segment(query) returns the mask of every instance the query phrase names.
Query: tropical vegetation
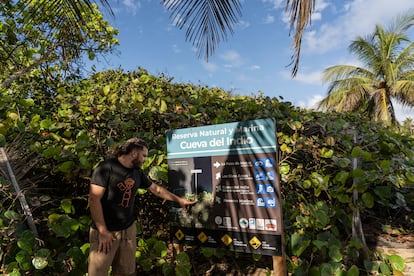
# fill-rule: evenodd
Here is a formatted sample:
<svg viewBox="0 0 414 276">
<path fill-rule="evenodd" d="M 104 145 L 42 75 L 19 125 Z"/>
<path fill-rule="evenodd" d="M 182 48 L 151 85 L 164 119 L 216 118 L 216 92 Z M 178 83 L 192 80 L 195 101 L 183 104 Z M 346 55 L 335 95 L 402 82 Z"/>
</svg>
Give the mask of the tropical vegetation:
<svg viewBox="0 0 414 276">
<path fill-rule="evenodd" d="M 378 24 L 374 32 L 366 37 L 359 37 L 352 41 L 348 50 L 357 57 L 363 66 L 351 65 L 337 65 L 329 67 L 324 72 L 323 81 L 330 84 L 327 97 L 320 101 L 319 108 L 326 111 L 349 112 L 359 112 L 366 115 L 368 119 L 382 122 L 387 125 L 398 124 L 394 108 L 394 101 L 408 107 L 414 106 L 414 42 L 410 41 L 407 31 L 414 23 L 414 14 L 398 17 L 388 29 Z"/>
<path fill-rule="evenodd" d="M 91 10 L 86 10 L 81 13 L 83 25 L 78 28 L 72 28 L 71 21 L 76 20 L 66 15 L 64 20 L 60 19 L 59 15 L 68 13 L 67 4 L 60 8 L 61 13 L 55 14 L 50 7 L 48 1 L 37 2 L 32 0 L 27 4 L 23 1 L 6 1 L 0 7 L 0 16 L 2 20 L 0 24 L 1 38 L 0 52 L 2 77 L 1 87 L 13 89 L 12 84 L 35 78 L 44 80 L 48 79 L 71 78 L 82 73 L 79 69 L 84 66 L 83 61 L 85 55 L 92 59 L 97 55 L 111 52 L 113 46 L 118 44 L 116 37 L 118 31 L 112 27 L 103 19 L 103 15 L 99 12 L 96 6 L 91 6 Z M 37 12 L 40 7 L 45 9 L 41 12 Z M 26 91 L 34 92 L 28 87 Z"/>
<path fill-rule="evenodd" d="M 93 4 L 82 6 L 87 27 L 78 31 L 59 27 L 59 14 L 46 13 L 26 22 L 37 7 L 30 4 L 42 4 L 52 9 L 49 3 L 62 4 L 60 8 L 70 10 L 69 1 L 32 1 L 28 4 L 6 1 L 0 8 L 1 63 L 0 112 L 0 146 L 6 152 L 0 155 L 0 273 L 7 275 L 84 275 L 87 264 L 90 217 L 87 200 L 89 180 L 92 171 L 106 156 L 108 149 L 115 144 L 133 136 L 147 140 L 151 149 L 143 169 L 160 184 L 168 188 L 166 142 L 166 130 L 262 118 L 275 118 L 277 123 L 278 165 L 283 202 L 284 231 L 287 271 L 295 275 L 355 275 L 366 274 L 399 275 L 406 267 L 406 260 L 396 254 L 385 254 L 374 250 L 379 235 L 390 229 L 395 237 L 413 233 L 414 140 L 411 134 L 366 120 L 362 114 L 322 113 L 302 110 L 289 103 L 262 95 L 248 96 L 233 95 L 221 89 L 176 82 L 164 75 L 154 76 L 141 67 L 129 73 L 122 70 L 98 72 L 83 78 L 78 67 L 84 56 L 92 59 L 116 45 L 116 32 L 100 15 Z M 269 274 L 272 267 L 266 256 L 254 255 L 245 256 L 222 248 L 186 247 L 184 252 L 175 255 L 170 247 L 168 204 L 160 201 L 144 191 L 139 191 L 138 226 L 137 270 L 142 275 L 198 275 L 209 272 L 222 273 L 215 264 L 226 258 L 232 265 L 225 272 L 236 273 L 241 270 L 240 259 L 249 260 L 250 268 L 262 267 Z M 366 229 L 376 229 L 375 235 L 366 236 Z M 65 38 L 65 33 L 73 35 L 70 40 Z M 19 193 L 13 185 L 17 181 Z"/>
<path fill-rule="evenodd" d="M 87 202 L 89 178 L 92 170 L 105 156 L 110 146 L 129 137 L 138 136 L 149 141 L 151 149 L 144 169 L 162 185 L 168 186 L 165 131 L 172 129 L 269 117 L 276 119 L 284 221 L 288 272 L 303 276 L 309 271 L 321 275 L 343 273 L 354 275 L 366 273 L 396 273 L 404 271 L 406 264 L 401 256 L 378 253 L 372 246 L 379 236 L 364 236 L 367 230 L 391 228 L 399 235 L 412 233 L 413 213 L 414 154 L 412 137 L 372 123 L 356 115 L 326 114 L 301 110 L 288 103 L 264 96 L 235 96 L 219 89 L 176 83 L 164 76 L 151 76 L 142 68 L 135 72 L 111 71 L 98 73 L 90 78 L 75 83 L 61 82 L 52 101 L 46 102 L 39 96 L 20 100 L 18 96 L 2 94 L 1 118 L 3 141 L 15 174 L 29 203 L 38 232 L 37 237 L 25 223 L 26 215 L 22 212 L 7 175 L 2 173 L 1 188 L 1 253 L 2 273 L 20 273 L 56 275 L 61 274 L 81 275 L 85 272 L 88 253 L 88 228 L 90 219 Z M 188 247 L 186 251 L 174 256 L 168 246 L 170 239 L 168 216 L 168 205 L 144 192 L 138 195 L 139 246 L 137 252 L 137 268 L 140 273 L 172 275 L 197 275 L 206 265 L 228 258 L 236 262 L 245 256 L 226 251 L 222 248 L 213 249 Z M 267 256 L 251 256 L 250 263 L 252 267 L 267 264 L 264 269 L 272 270 L 272 264 L 265 261 Z"/>
</svg>

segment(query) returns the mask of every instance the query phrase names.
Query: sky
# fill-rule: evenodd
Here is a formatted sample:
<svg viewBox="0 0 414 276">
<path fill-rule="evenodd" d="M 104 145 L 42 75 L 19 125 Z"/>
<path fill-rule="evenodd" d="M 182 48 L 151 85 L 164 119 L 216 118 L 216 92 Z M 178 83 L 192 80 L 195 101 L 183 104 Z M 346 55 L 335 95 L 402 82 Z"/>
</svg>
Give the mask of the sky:
<svg viewBox="0 0 414 276">
<path fill-rule="evenodd" d="M 160 0 L 118 0 L 110 2 L 115 15 L 106 17 L 113 27 L 118 28 L 120 45 L 114 54 L 102 59 L 96 64 L 98 70 L 115 69 L 121 68 L 125 71 L 133 71 L 141 67 L 154 75 L 164 74 L 175 82 L 179 82 L 211 87 L 218 87 L 237 95 L 257 95 L 261 93 L 265 96 L 275 97 L 282 101 L 287 101 L 302 108 L 315 108 L 317 102 L 327 96 L 327 84 L 322 83 L 321 78 L 323 70 L 330 66 L 344 64 L 360 65 L 359 61 L 348 52 L 348 45 L 358 36 L 364 37 L 374 31 L 376 25 L 389 26 L 396 17 L 414 8 L 414 0 L 317 0 L 311 23 L 304 33 L 301 51 L 299 70 L 295 78 L 291 76 L 291 58 L 294 53 L 290 31 L 288 15 L 285 11 L 286 0 L 241 0 L 242 13 L 232 35 L 220 42 L 213 56 L 207 61 L 198 55 L 197 51 L 190 41 L 186 41 L 185 32 L 174 25 L 169 12 L 164 9 Z M 400 122 L 409 117 L 414 118 L 414 110 L 395 105 L 396 115 Z M 409 32 L 410 39 L 414 41 L 414 26 Z"/>
</svg>

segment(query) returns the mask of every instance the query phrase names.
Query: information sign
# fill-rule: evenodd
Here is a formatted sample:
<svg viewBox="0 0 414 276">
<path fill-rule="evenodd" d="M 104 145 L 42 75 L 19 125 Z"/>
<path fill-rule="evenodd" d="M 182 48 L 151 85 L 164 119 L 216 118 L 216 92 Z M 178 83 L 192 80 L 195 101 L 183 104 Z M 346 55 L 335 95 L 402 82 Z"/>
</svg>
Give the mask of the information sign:
<svg viewBox="0 0 414 276">
<path fill-rule="evenodd" d="M 223 247 L 235 251 L 276 256 L 282 256 L 282 216 L 279 180 L 276 159 L 276 136 L 275 123 L 273 119 L 261 119 L 255 120 L 182 129 L 172 130 L 167 133 L 168 168 L 169 187 L 174 194 L 198 201 L 188 212 L 182 212 L 180 206 L 174 205 L 171 209 L 172 221 L 171 233 L 176 243 L 197 244 L 209 247 Z"/>
</svg>

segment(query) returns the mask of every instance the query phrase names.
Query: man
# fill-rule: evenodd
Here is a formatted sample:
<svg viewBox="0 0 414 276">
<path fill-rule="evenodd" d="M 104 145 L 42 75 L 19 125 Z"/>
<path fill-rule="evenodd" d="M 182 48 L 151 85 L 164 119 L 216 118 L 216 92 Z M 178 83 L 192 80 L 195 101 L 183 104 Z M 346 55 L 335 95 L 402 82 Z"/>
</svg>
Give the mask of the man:
<svg viewBox="0 0 414 276">
<path fill-rule="evenodd" d="M 89 201 L 91 216 L 93 222 L 90 231 L 90 247 L 88 271 L 88 276 L 97 276 L 108 275 L 108 270 L 112 265 L 112 275 L 135 275 L 136 229 L 135 221 L 136 217 L 134 209 L 135 195 L 138 188 L 146 188 L 155 195 L 163 199 L 178 202 L 182 208 L 186 209 L 192 202 L 177 196 L 166 189 L 150 181 L 141 169 L 148 153 L 148 147 L 142 139 L 132 138 L 117 146 L 113 152 L 114 158 L 108 159 L 97 167 L 92 176 L 89 195 Z"/>
</svg>

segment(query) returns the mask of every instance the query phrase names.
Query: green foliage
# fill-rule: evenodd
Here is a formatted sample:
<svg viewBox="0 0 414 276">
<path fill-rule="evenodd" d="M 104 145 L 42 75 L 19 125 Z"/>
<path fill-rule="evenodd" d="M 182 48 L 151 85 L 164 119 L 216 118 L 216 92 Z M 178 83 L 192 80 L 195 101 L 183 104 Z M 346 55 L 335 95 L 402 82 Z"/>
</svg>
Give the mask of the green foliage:
<svg viewBox="0 0 414 276">
<path fill-rule="evenodd" d="M 113 71 L 101 72 L 79 82 L 63 82 L 49 88 L 57 92 L 48 99 L 36 94 L 28 101 L 14 101 L 15 97 L 5 91 L 0 99 L 0 133 L 4 133 L 7 143 L 12 143 L 18 136 L 35 153 L 42 155 L 42 160 L 27 176 L 32 177 L 42 171 L 49 176 L 27 195 L 39 199 L 38 190 L 44 196 L 50 193 L 49 199 L 39 200 L 41 205 L 34 212 L 44 246 L 36 245 L 29 250 L 30 239 L 25 238 L 20 248 L 16 239 L 24 234 L 16 230 L 23 228 L 21 215 L 13 200 L 13 195 L 3 188 L 2 204 L 7 207 L 0 212 L 2 231 L 12 231 L 14 235 L 4 235 L 1 245 L 6 253 L 2 256 L 7 272 L 18 271 L 75 272 L 85 269 L 88 252 L 87 233 L 90 220 L 86 197 L 91 172 L 106 156 L 111 146 L 133 136 L 147 140 L 151 148 L 143 168 L 159 184 L 168 187 L 165 131 L 172 129 L 271 117 L 276 119 L 286 244 L 289 272 L 298 275 L 310 273 L 358 275 L 361 271 L 400 271 L 404 266 L 399 258 L 373 255 L 365 267 L 357 262 L 364 245 L 352 235 L 352 213 L 358 208 L 364 219 L 366 214 L 396 218 L 413 218 L 410 212 L 413 207 L 412 194 L 414 175 L 414 140 L 409 136 L 365 120 L 354 114 L 325 114 L 301 110 L 288 103 L 260 95 L 252 97 L 235 95 L 218 89 L 178 83 L 162 75 L 158 77 L 150 75 L 142 68 L 134 72 Z M 138 217 L 140 221 L 137 261 L 140 271 L 189 275 L 192 267 L 185 252 L 174 257 L 167 254 L 168 226 L 165 209 L 169 207 L 141 191 L 138 195 L 140 204 Z M 204 257 L 214 257 L 224 252 L 201 248 Z M 403 228 L 413 221 L 407 221 Z"/>
<path fill-rule="evenodd" d="M 78 28 L 71 28 L 71 19 L 67 17 L 70 13 L 70 5 L 58 5 L 60 13 L 65 15 L 65 20 L 59 20 L 59 14 L 54 13 L 56 2 L 46 1 L 24 1 L 6 1 L 0 7 L 0 36 L 2 40 L 2 46 L 0 50 L 1 61 L 0 66 L 1 71 L 0 76 L 1 86 L 10 88 L 19 96 L 25 95 L 20 99 L 31 100 L 24 97 L 36 94 L 45 94 L 50 92 L 42 83 L 49 80 L 64 78 L 66 73 L 75 73 L 84 66 L 81 62 L 83 55 L 87 54 L 91 60 L 97 55 L 110 52 L 113 46 L 119 43 L 115 37 L 118 31 L 109 25 L 103 18 L 96 5 L 92 5 L 87 9 L 85 3 L 81 5 L 84 24 Z M 18 89 L 23 84 L 27 86 L 25 90 Z M 37 12 L 40 6 L 43 12 Z M 72 74 L 68 74 L 68 79 L 72 78 Z"/>
<path fill-rule="evenodd" d="M 41 271 L 46 274 L 68 271 L 78 276 L 80 272 L 85 271 L 88 245 L 83 242 L 84 238 L 80 234 L 79 230 L 86 232 L 88 228 L 90 219 L 84 217 L 70 218 L 66 213 L 71 200 L 67 199 L 62 200 L 62 205 L 57 209 L 48 211 L 51 215 L 49 216 L 50 220 L 45 226 L 43 223 L 37 224 L 41 229 L 41 237 L 36 237 L 34 233 L 25 226 L 24 221 L 24 217 L 18 205 L 18 201 L 14 201 L 15 196 L 10 190 L 8 184 L 0 178 L 1 182 L 0 199 L 2 206 L 6 206 L 10 209 L 0 211 L 0 230 L 2 234 L 0 241 L 0 258 L 4 266 L 0 270 L 3 273 L 9 275 L 21 275 L 21 273 L 27 273 L 31 275 L 36 275 Z M 76 215 L 75 209 L 71 206 L 72 215 Z"/>
<path fill-rule="evenodd" d="M 158 266 L 162 266 L 166 261 L 165 259 L 167 254 L 167 247 L 165 242 L 157 239 L 158 238 L 153 237 L 146 240 L 144 239 L 139 239 L 137 249 L 136 255 L 139 266 L 141 266 L 144 271 L 150 271 L 152 268 L 153 262 L 157 264 Z"/>
</svg>

